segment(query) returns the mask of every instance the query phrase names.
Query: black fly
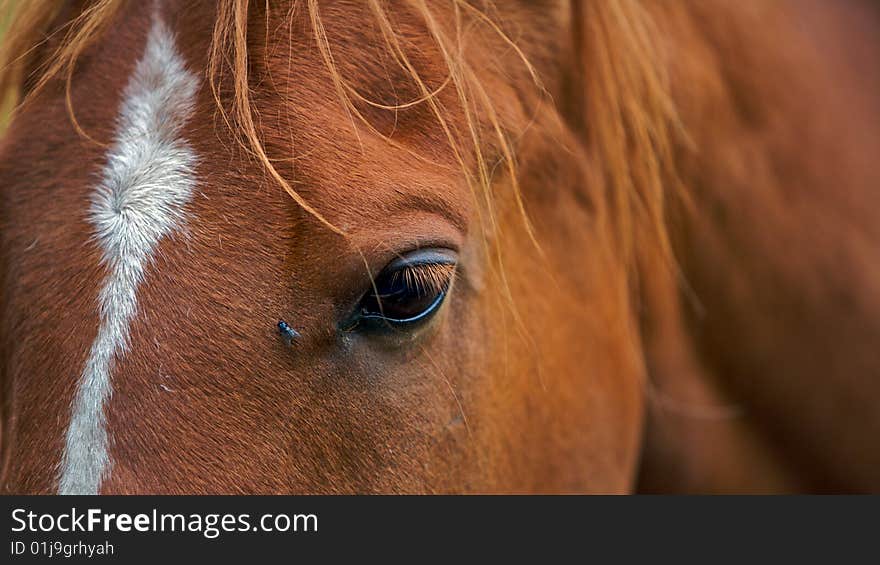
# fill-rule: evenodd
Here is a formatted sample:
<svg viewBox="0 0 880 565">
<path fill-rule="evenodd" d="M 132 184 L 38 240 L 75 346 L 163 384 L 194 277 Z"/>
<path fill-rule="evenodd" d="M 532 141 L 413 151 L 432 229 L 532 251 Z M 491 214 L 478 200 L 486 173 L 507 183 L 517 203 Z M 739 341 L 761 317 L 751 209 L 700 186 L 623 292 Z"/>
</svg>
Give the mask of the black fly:
<svg viewBox="0 0 880 565">
<path fill-rule="evenodd" d="M 287 345 L 291 345 L 296 339 L 302 337 L 296 330 L 291 327 L 284 321 L 280 320 L 277 325 L 279 333 Z"/>
</svg>

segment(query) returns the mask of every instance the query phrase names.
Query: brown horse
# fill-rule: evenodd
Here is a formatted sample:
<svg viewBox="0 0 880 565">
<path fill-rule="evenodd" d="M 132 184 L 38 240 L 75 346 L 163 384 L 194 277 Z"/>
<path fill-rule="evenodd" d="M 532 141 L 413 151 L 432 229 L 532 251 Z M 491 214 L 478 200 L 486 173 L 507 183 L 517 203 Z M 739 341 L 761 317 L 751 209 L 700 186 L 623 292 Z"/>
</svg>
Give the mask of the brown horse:
<svg viewBox="0 0 880 565">
<path fill-rule="evenodd" d="M 115 493 L 803 491 L 880 491 L 880 135 L 880 14 L 872 3 L 796 0 L 583 0 L 335 0 L 197 1 L 35 0 L 5 5 L 14 18 L 3 46 L 0 85 L 20 102 L 0 144 L 0 362 L 3 493 Z"/>
</svg>

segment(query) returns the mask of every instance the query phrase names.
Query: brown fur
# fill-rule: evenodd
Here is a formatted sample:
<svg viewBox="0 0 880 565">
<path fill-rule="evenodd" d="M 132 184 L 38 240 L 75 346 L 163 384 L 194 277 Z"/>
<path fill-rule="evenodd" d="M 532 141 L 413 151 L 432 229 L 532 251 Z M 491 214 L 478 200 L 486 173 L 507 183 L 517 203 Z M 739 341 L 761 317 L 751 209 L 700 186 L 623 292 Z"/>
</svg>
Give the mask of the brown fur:
<svg viewBox="0 0 880 565">
<path fill-rule="evenodd" d="M 871 221 L 878 141 L 877 76 L 866 73 L 878 51 L 875 14 L 864 7 L 809 6 L 802 15 L 786 4 L 705 2 L 518 2 L 490 5 L 343 2 L 253 5 L 239 1 L 222 3 L 162 3 L 189 67 L 209 74 L 188 137 L 201 159 L 188 236 L 162 242 L 140 293 L 130 352 L 116 368 L 107 414 L 114 465 L 103 492 L 394 492 L 710 490 L 878 490 L 876 357 L 878 232 Z M 96 296 L 103 275 L 85 214 L 125 82 L 142 49 L 150 7 L 102 2 L 85 35 L 32 52 L 3 83 L 15 84 L 59 48 L 63 51 L 12 123 L 0 150 L 0 352 L 4 396 L 2 485 L 6 492 L 52 492 L 72 393 L 97 325 Z M 384 263 L 415 245 L 443 245 L 461 252 L 456 284 L 439 317 L 415 336 L 382 340 L 337 331 L 333 324 L 355 303 Z M 293 323 L 304 339 L 292 353 L 272 331 L 279 316 Z M 61 13 L 6 52 L 22 53 L 40 36 L 75 16 Z M 804 28 L 842 43 L 839 52 L 815 53 Z M 844 33 L 848 21 L 861 21 L 862 33 Z"/>
</svg>

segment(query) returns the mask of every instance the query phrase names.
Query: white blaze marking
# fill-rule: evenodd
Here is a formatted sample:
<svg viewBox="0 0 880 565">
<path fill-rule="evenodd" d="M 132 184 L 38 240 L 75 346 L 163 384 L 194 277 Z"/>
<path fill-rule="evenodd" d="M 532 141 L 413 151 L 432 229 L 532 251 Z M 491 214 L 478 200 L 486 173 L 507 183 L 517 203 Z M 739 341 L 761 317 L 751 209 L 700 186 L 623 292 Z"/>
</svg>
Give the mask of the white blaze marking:
<svg viewBox="0 0 880 565">
<path fill-rule="evenodd" d="M 158 243 L 182 224 L 185 205 L 189 202 L 194 186 L 195 154 L 181 137 L 183 127 L 192 113 L 198 80 L 185 66 L 176 50 L 172 33 L 156 14 L 146 44 L 145 51 L 127 85 L 117 121 L 116 135 L 91 203 L 90 217 L 108 274 L 99 295 L 100 325 L 78 384 L 60 467 L 59 494 L 97 494 L 110 466 L 104 406 L 111 393 L 111 372 L 115 363 L 128 349 L 129 327 L 137 308 L 136 292 Z"/>
</svg>

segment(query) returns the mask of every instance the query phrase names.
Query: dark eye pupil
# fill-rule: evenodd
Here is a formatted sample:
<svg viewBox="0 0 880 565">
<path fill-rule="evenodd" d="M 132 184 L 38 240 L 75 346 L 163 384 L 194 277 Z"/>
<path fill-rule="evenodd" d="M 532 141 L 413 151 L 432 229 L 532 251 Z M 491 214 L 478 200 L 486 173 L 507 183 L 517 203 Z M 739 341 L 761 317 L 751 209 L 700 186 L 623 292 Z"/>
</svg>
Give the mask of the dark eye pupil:
<svg viewBox="0 0 880 565">
<path fill-rule="evenodd" d="M 393 321 L 407 321 L 415 319 L 428 312 L 442 296 L 445 290 L 437 290 L 414 284 L 399 272 L 381 274 L 375 281 L 375 290 L 364 298 L 362 305 L 362 315 L 369 317 L 378 317 Z"/>
</svg>

